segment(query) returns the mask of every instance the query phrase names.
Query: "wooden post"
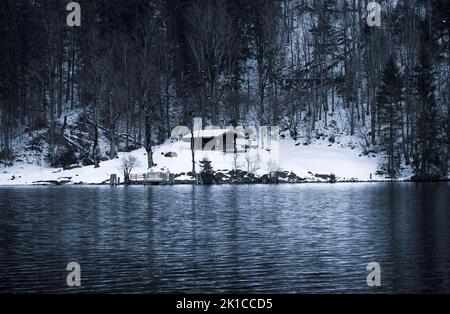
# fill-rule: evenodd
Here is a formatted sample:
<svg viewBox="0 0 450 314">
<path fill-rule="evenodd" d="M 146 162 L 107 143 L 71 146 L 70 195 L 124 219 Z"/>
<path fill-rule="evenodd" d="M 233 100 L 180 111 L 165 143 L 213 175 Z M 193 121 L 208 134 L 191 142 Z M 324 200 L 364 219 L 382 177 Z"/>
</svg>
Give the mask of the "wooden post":
<svg viewBox="0 0 450 314">
<path fill-rule="evenodd" d="M 117 186 L 117 175 L 115 174 L 111 174 L 110 179 L 110 186 Z"/>
</svg>

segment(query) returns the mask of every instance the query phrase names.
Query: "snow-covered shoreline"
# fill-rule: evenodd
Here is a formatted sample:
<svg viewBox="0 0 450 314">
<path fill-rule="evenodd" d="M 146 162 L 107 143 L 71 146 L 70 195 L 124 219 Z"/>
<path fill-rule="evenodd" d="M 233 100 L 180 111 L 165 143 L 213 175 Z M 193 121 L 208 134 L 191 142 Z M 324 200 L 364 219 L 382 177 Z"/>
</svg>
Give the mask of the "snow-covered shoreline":
<svg viewBox="0 0 450 314">
<path fill-rule="evenodd" d="M 279 183 L 325 183 L 330 181 L 326 177 L 332 174 L 336 177 L 336 182 L 344 183 L 349 182 L 391 182 L 391 180 L 377 174 L 381 162 L 379 156 L 364 156 L 356 149 L 350 145 L 325 141 L 317 141 L 307 145 L 301 145 L 290 139 L 280 140 L 277 156 L 274 152 L 255 149 L 248 153 L 239 153 L 235 161 L 233 154 L 226 154 L 214 151 L 196 151 L 196 163 L 205 157 L 211 160 L 215 171 L 225 173 L 237 168 L 244 172 L 252 173 L 256 178 L 260 178 L 272 172 L 288 173 L 297 178 L 301 178 L 301 182 L 292 182 L 280 179 Z M 4 166 L 0 168 L 0 186 L 46 185 L 51 184 L 84 185 L 95 185 L 108 184 L 111 173 L 123 177 L 121 167 L 121 159 L 128 154 L 136 158 L 137 164 L 131 173 L 148 173 L 146 165 L 147 157 L 145 149 L 139 149 L 128 153 L 119 153 L 118 158 L 102 162 L 98 168 L 87 166 L 66 170 L 59 168 L 50 168 L 24 162 L 17 162 L 11 167 Z M 189 178 L 188 174 L 192 169 L 191 151 L 187 143 L 168 141 L 164 144 L 154 148 L 153 156 L 156 166 L 149 171 L 168 171 L 176 175 L 175 184 L 185 184 Z M 405 171 L 403 175 L 394 181 L 401 182 L 409 179 L 412 175 L 410 171 Z M 169 152 L 174 153 L 174 157 L 165 157 Z"/>
<path fill-rule="evenodd" d="M 387 183 L 414 183 L 410 180 L 380 180 L 378 181 L 338 181 L 333 183 L 322 181 L 313 181 L 293 182 L 295 183 L 281 181 L 275 184 L 280 185 L 296 185 L 319 184 L 363 184 L 372 183 L 376 184 Z M 56 187 L 60 186 L 69 187 L 99 187 L 103 186 L 106 187 L 110 185 L 107 183 L 75 183 L 77 184 L 71 183 L 58 184 L 48 183 L 37 183 L 35 184 L 26 184 L 8 185 L 4 185 L 0 184 L 0 188 L 5 188 L 12 187 L 16 188 L 39 187 Z M 222 183 L 218 184 L 211 184 L 216 186 L 239 185 L 270 185 L 270 183 Z M 159 186 L 167 186 L 165 187 L 175 186 L 194 185 L 193 183 L 175 182 L 174 184 L 168 185 L 156 185 Z M 114 188 L 121 187 L 144 186 L 142 185 L 127 185 L 122 184 Z M 445 181 L 427 182 L 427 183 L 450 182 L 450 180 Z M 157 186 L 155 185 L 144 185 L 147 186 Z"/>
</svg>

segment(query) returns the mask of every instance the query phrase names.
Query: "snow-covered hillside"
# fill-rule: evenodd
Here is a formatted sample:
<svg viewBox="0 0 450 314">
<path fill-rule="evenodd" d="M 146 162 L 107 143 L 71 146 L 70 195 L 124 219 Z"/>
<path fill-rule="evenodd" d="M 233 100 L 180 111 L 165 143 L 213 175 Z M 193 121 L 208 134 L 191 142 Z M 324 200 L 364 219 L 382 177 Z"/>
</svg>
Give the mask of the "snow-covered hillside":
<svg viewBox="0 0 450 314">
<path fill-rule="evenodd" d="M 311 182 L 322 181 L 315 175 L 326 175 L 335 174 L 338 181 L 347 181 L 351 180 L 368 181 L 371 175 L 373 180 L 384 180 L 383 176 L 375 175 L 380 164 L 380 157 L 364 156 L 360 154 L 359 149 L 350 147 L 341 143 L 332 144 L 327 141 L 318 140 L 309 145 L 303 145 L 290 139 L 280 140 L 279 155 L 265 150 L 252 150 L 248 153 L 240 153 L 235 163 L 234 154 L 227 154 L 212 151 L 208 152 L 196 151 L 196 164 L 205 157 L 212 161 L 212 165 L 216 171 L 233 170 L 236 163 L 238 169 L 255 173 L 258 177 L 273 171 L 289 171 Z M 139 149 L 129 153 L 119 153 L 118 158 L 100 163 L 100 167 L 88 166 L 67 170 L 51 168 L 30 164 L 26 162 L 16 162 L 12 167 L 0 166 L 0 185 L 41 184 L 47 182 L 75 184 L 99 184 L 108 182 L 110 175 L 114 173 L 122 177 L 121 160 L 125 155 L 130 154 L 138 159 L 138 164 L 132 173 L 146 173 L 147 156 L 145 149 Z M 167 141 L 164 145 L 156 147 L 154 151 L 154 160 L 156 165 L 151 171 L 169 171 L 176 174 L 187 173 L 192 170 L 191 150 L 188 143 Z M 164 157 L 169 152 L 176 153 L 176 157 Z M 179 178 L 186 178 L 185 174 Z M 402 179 L 407 178 L 407 174 Z"/>
<path fill-rule="evenodd" d="M 364 129 L 354 136 L 350 137 L 345 113 L 341 110 L 332 115 L 327 126 L 322 121 L 317 124 L 317 130 L 313 134 L 301 129 L 298 140 L 291 139 L 288 131 L 281 132 L 278 144 L 274 143 L 270 149 L 254 148 L 236 155 L 224 153 L 220 151 L 195 151 L 196 171 L 200 171 L 200 161 L 205 158 L 210 160 L 215 171 L 224 172 L 238 170 L 261 177 L 272 172 L 285 172 L 296 175 L 303 182 L 327 182 L 331 173 L 336 176 L 337 181 L 377 181 L 386 180 L 382 167 L 385 163 L 384 156 L 368 149 L 363 145 Z M 14 162 L 10 165 L 0 163 L 0 185 L 19 185 L 56 183 L 73 184 L 100 184 L 109 182 L 110 174 L 116 174 L 123 180 L 122 159 L 128 155 L 134 156 L 138 161 L 131 174 L 142 174 L 151 171 L 168 171 L 176 175 L 179 182 L 190 179 L 189 173 L 192 169 L 192 159 L 190 143 L 171 139 L 161 145 L 153 147 L 153 158 L 156 165 L 153 169 L 147 169 L 147 153 L 143 148 L 128 152 L 119 152 L 117 158 L 108 161 L 107 154 L 110 144 L 107 134 L 99 130 L 99 148 L 102 153 L 100 167 L 81 166 L 82 162 L 80 157 L 80 164 L 69 167 L 74 169 L 52 168 L 45 156 L 48 151 L 48 144 L 46 140 L 46 129 L 36 131 L 32 134 L 24 133 L 17 137 L 15 144 L 16 149 Z M 65 136 L 80 145 L 85 145 L 91 135 L 86 129 L 83 111 L 74 111 L 67 115 Z M 409 167 L 403 166 L 401 175 L 397 180 L 404 180 L 411 177 L 412 173 Z M 118 143 L 118 149 L 125 149 L 123 141 Z M 245 144 L 245 139 L 238 139 L 239 144 Z M 87 144 L 87 150 L 92 149 Z"/>
</svg>

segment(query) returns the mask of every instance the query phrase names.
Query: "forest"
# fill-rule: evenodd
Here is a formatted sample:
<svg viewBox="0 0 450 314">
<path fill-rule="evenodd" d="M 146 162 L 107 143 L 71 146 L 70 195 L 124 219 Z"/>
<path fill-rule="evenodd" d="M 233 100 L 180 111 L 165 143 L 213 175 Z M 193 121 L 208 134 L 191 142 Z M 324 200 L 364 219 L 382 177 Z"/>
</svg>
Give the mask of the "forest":
<svg viewBox="0 0 450 314">
<path fill-rule="evenodd" d="M 96 164 L 101 160 L 115 158 L 119 150 L 130 151 L 143 146 L 148 153 L 148 168 L 153 167 L 152 148 L 168 139 L 173 128 L 179 125 L 191 126 L 194 117 L 202 117 L 204 125 L 226 126 L 249 125 L 277 126 L 292 138 L 308 142 L 320 134 L 322 126 L 332 129 L 337 115 L 345 117 L 346 125 L 344 132 L 361 139 L 363 154 L 380 153 L 386 157 L 385 172 L 391 177 L 396 177 L 402 165 L 411 165 L 417 179 L 440 179 L 448 177 L 450 128 L 450 2 L 442 0 L 377 0 L 382 9 L 380 26 L 368 26 L 368 0 L 78 0 L 81 7 L 81 26 L 69 27 L 66 22 L 68 0 L 1 0 L 0 6 L 0 161 L 6 165 L 14 162 L 18 143 L 25 135 L 33 139 L 34 149 L 41 149 L 52 166 L 74 163 L 76 158 L 85 165 Z M 64 134 L 71 127 L 66 114 L 74 111 L 82 112 L 77 125 L 84 134 L 80 143 Z M 99 150 L 99 133 L 105 134 L 109 142 L 109 151 Z"/>
</svg>

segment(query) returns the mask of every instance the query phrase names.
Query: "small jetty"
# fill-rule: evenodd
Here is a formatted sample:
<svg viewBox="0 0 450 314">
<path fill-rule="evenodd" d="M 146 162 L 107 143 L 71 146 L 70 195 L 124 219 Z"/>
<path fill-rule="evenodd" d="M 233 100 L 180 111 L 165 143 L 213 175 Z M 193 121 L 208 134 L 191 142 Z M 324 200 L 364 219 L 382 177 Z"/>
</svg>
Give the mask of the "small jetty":
<svg viewBox="0 0 450 314">
<path fill-rule="evenodd" d="M 133 185 L 172 185 L 174 182 L 175 176 L 169 172 L 149 172 L 151 173 L 135 174 L 130 174 L 130 184 Z"/>
</svg>

